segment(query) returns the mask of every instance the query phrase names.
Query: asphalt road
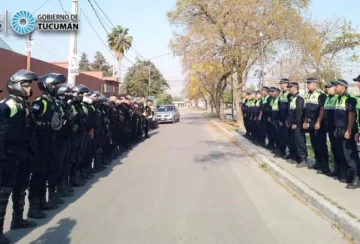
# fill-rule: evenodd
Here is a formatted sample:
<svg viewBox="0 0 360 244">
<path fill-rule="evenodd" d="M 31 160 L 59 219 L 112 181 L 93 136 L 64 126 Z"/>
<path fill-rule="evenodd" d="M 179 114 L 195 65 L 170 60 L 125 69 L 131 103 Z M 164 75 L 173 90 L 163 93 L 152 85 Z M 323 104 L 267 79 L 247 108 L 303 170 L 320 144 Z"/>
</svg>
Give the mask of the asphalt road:
<svg viewBox="0 0 360 244">
<path fill-rule="evenodd" d="M 42 225 L 32 230 L 19 230 L 7 232 L 10 219 L 8 216 L 5 231 L 15 243 L 88 244 L 211 244 L 271 244 L 275 243 L 292 244 L 300 243 L 327 244 L 346 243 L 339 231 L 332 227 L 330 223 L 294 197 L 271 177 L 260 169 L 255 162 L 197 114 L 182 112 L 181 122 L 176 124 L 163 124 L 157 131 L 153 131 L 150 139 L 137 146 L 86 186 L 78 189 L 76 196 L 68 199 L 68 207 L 49 213 L 49 218 L 38 222 Z"/>
</svg>

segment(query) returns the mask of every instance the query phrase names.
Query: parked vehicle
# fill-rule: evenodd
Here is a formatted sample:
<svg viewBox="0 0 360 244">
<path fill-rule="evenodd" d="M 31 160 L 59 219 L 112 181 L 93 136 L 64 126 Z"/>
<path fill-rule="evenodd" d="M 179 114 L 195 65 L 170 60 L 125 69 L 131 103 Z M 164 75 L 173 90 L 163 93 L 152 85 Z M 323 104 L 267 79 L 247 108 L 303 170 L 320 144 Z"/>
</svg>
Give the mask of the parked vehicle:
<svg viewBox="0 0 360 244">
<path fill-rule="evenodd" d="M 175 105 L 169 104 L 167 105 L 162 105 L 158 106 L 156 111 L 155 115 L 156 119 L 157 117 L 158 123 L 163 123 L 170 122 L 175 123 L 180 121 L 180 114 L 178 109 Z"/>
</svg>

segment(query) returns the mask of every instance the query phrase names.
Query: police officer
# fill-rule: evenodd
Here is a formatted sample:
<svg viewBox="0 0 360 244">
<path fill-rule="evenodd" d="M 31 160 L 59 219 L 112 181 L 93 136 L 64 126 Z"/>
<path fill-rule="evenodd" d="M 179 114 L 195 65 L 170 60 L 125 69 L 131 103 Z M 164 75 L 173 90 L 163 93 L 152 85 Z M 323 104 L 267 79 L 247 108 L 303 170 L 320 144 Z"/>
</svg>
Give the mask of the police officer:
<svg viewBox="0 0 360 244">
<path fill-rule="evenodd" d="M 274 134 L 276 146 L 276 149 L 274 157 L 284 157 L 285 155 L 286 146 L 282 132 L 283 132 L 283 129 L 280 123 L 281 119 L 281 115 L 279 107 L 281 94 L 280 96 L 280 89 L 275 87 L 271 87 L 272 94 L 273 96 L 273 100 L 271 106 L 271 121 L 274 127 Z"/>
<path fill-rule="evenodd" d="M 115 153 L 117 145 L 116 143 L 118 138 L 119 131 L 118 130 L 119 118 L 119 114 L 116 102 L 117 98 L 115 94 L 111 94 L 109 98 L 109 108 L 107 117 L 109 118 L 110 124 L 111 125 L 109 125 L 112 137 L 113 144 L 112 145 L 109 152 L 107 153 L 109 154 L 111 159 L 115 159 L 116 157 Z"/>
<path fill-rule="evenodd" d="M 327 95 L 328 95 L 325 101 L 324 108 L 324 122 L 325 120 L 328 136 L 330 141 L 332 154 L 334 159 L 335 165 L 334 171 L 333 171 L 328 175 L 331 176 L 341 176 L 340 172 L 347 172 L 347 164 L 342 162 L 341 161 L 341 155 L 339 155 L 339 150 L 336 148 L 341 147 L 343 146 L 337 142 L 339 142 L 340 141 L 335 139 L 334 133 L 335 129 L 334 124 L 334 111 L 336 102 L 338 98 L 338 96 L 335 91 L 335 87 L 333 83 L 331 82 L 330 82 L 325 85 L 325 87 L 327 90 Z M 343 167 L 341 166 L 344 165 Z"/>
<path fill-rule="evenodd" d="M 269 141 L 269 143 L 267 146 L 270 145 L 270 136 L 269 138 L 270 129 L 268 120 L 271 108 L 270 107 L 270 102 L 271 100 L 269 94 L 270 88 L 266 86 L 263 86 L 261 92 L 262 96 L 261 101 L 261 115 L 259 119 L 260 121 L 260 144 L 265 147 L 265 141 L 267 137 Z"/>
<path fill-rule="evenodd" d="M 348 164 L 349 168 L 347 180 L 348 188 L 360 188 L 360 159 L 358 154 L 357 145 L 355 139 L 355 134 L 359 132 L 356 123 L 356 98 L 352 97 L 349 93 L 347 93 L 348 82 L 344 80 L 339 80 L 334 83 L 335 87 L 338 97 L 335 104 L 334 115 L 334 123 L 335 129 L 334 134 L 336 138 L 342 146 L 339 150 L 343 157 L 343 160 Z"/>
<path fill-rule="evenodd" d="M 309 132 L 310 136 L 311 143 L 315 154 L 316 164 L 312 167 L 315 169 L 319 169 L 318 173 L 328 174 L 330 171 L 328 157 L 328 153 L 326 131 L 326 125 L 324 121 L 324 106 L 326 98 L 325 93 L 318 88 L 318 78 L 307 78 L 307 87 L 309 91 L 307 96 L 305 100 L 306 102 L 305 110 L 303 128 Z"/>
<path fill-rule="evenodd" d="M 254 139 L 254 143 L 258 145 L 263 146 L 263 144 L 261 144 L 261 137 L 262 139 L 261 130 L 261 108 L 262 104 L 261 93 L 260 91 L 256 91 L 255 101 L 254 104 L 252 114 L 253 112 L 254 130 L 255 137 Z"/>
<path fill-rule="evenodd" d="M 74 100 L 72 104 L 72 109 L 74 117 L 74 123 L 73 130 L 74 132 L 72 140 L 72 149 L 70 155 L 71 170 L 70 171 L 70 182 L 73 187 L 77 187 L 82 186 L 86 183 L 86 179 L 80 176 L 81 164 L 83 160 L 84 155 L 85 139 L 87 131 L 87 125 L 88 113 L 87 108 L 83 103 L 82 105 L 83 99 L 83 95 L 88 89 L 81 85 L 77 85 L 72 88 L 72 93 Z"/>
<path fill-rule="evenodd" d="M 32 94 L 31 87 L 31 83 L 37 80 L 38 76 L 33 72 L 25 70 L 18 70 L 7 82 L 7 90 L 9 94 L 0 104 L 0 113 L 6 121 L 6 128 L 2 122 L 0 125 L 0 138 L 1 142 L 0 146 L 1 158 L 1 172 L 2 180 L 0 184 L 0 243 L 10 243 L 9 239 L 3 234 L 4 221 L 9 197 L 12 193 L 13 213 L 10 229 L 25 228 L 29 228 L 37 226 L 35 222 L 23 219 L 26 191 L 29 181 L 32 163 L 34 164 L 38 158 L 35 136 L 35 121 L 32 114 L 31 107 L 27 99 Z"/>
<path fill-rule="evenodd" d="M 249 116 L 249 126 L 250 136 L 249 138 L 252 142 L 254 140 L 256 133 L 256 123 L 254 120 L 254 110 L 256 94 L 256 91 L 252 91 L 249 96 L 248 108 Z"/>
<path fill-rule="evenodd" d="M 147 105 L 145 107 L 146 119 L 145 117 L 144 126 L 145 138 L 149 138 L 148 132 L 149 132 L 150 123 L 152 116 L 152 107 L 151 109 L 152 103 L 153 101 L 151 99 L 147 99 Z"/>
<path fill-rule="evenodd" d="M 291 160 L 297 162 L 297 167 L 299 168 L 303 167 L 307 167 L 307 159 L 308 155 L 307 151 L 305 134 L 302 127 L 303 121 L 303 111 L 305 104 L 304 100 L 299 94 L 299 84 L 296 82 L 290 82 L 288 86 L 289 91 L 292 95 L 290 99 L 289 110 L 289 115 L 286 123 L 288 128 L 292 128 L 291 129 L 289 144 L 295 144 L 290 146 L 295 148 L 295 154 L 291 155 Z"/>
<path fill-rule="evenodd" d="M 57 161 L 53 160 L 57 155 L 53 155 L 53 149 L 56 133 L 62 126 L 61 112 L 60 107 L 56 101 L 56 89 L 55 91 L 56 86 L 66 81 L 65 77 L 62 74 L 50 73 L 40 77 L 37 83 L 39 90 L 44 93 L 34 101 L 32 105 L 37 125 L 36 130 L 36 135 L 38 143 L 39 159 L 33 170 L 30 181 L 29 196 L 30 207 L 29 208 L 28 217 L 40 219 L 46 217 L 46 214 L 39 210 L 49 210 L 58 208 L 57 202 L 59 204 L 61 200 L 56 193 L 55 187 L 59 176 L 59 166 Z M 49 201 L 46 200 L 46 191 L 47 183 L 48 181 Z"/>
<path fill-rule="evenodd" d="M 69 191 L 68 183 L 68 179 L 70 171 L 70 161 L 71 141 L 73 130 L 74 125 L 73 120 L 74 115 L 71 106 L 72 99 L 71 92 L 71 87 L 67 84 L 61 84 L 56 89 L 56 95 L 62 109 L 63 113 L 63 125 L 61 129 L 56 133 L 56 138 L 54 143 L 53 152 L 57 156 L 52 159 L 57 161 L 62 167 L 58 169 L 62 171 L 58 179 L 56 189 L 57 194 L 61 197 L 68 197 L 73 196 L 73 192 Z"/>
<path fill-rule="evenodd" d="M 290 137 L 292 133 L 292 129 L 287 127 L 286 124 L 287 118 L 289 114 L 289 104 L 291 96 L 289 92 L 287 87 L 290 82 L 288 78 L 284 78 L 280 80 L 281 91 L 279 107 L 280 113 L 279 126 L 280 124 L 280 136 L 285 139 L 285 147 L 287 146 L 289 150 L 290 153 L 286 156 L 285 155 L 284 159 L 292 159 L 295 157 L 296 153 L 296 149 L 294 143 L 290 141 Z"/>
</svg>

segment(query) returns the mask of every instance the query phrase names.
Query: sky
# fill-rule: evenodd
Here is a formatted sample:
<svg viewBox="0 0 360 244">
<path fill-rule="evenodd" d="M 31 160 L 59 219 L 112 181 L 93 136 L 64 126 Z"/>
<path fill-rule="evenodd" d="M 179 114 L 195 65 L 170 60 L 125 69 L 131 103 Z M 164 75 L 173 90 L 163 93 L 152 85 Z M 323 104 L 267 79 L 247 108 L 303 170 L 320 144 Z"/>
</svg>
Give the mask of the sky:
<svg viewBox="0 0 360 244">
<path fill-rule="evenodd" d="M 180 95 L 184 81 L 180 59 L 172 55 L 168 45 L 173 33 L 166 16 L 167 12 L 175 7 L 176 0 L 95 0 L 113 24 L 129 28 L 129 35 L 133 36 L 133 48 L 128 51 L 123 62 L 122 73 L 135 62 L 135 58 L 140 55 L 147 59 L 163 55 L 163 56 L 152 60 L 160 71 L 169 82 L 172 96 Z M 78 35 L 78 53 L 86 52 L 91 60 L 97 50 L 101 52 L 110 64 L 116 64 L 116 60 L 104 44 L 107 34 L 101 25 L 87 0 L 79 0 L 79 7 L 89 19 L 97 32 L 101 37 L 102 41 L 98 37 L 80 11 L 80 23 Z M 50 62 L 55 61 L 66 61 L 69 53 L 69 33 L 38 32 L 33 35 L 34 43 L 32 53 L 33 57 Z M 310 10 L 313 16 L 319 21 L 335 17 L 345 17 L 352 22 L 354 26 L 360 27 L 360 18 L 359 14 L 360 0 L 312 0 Z M 34 14 L 50 14 L 71 12 L 71 0 L 13 0 L 0 2 L 0 15 L 7 9 L 10 14 L 20 10 L 26 10 L 30 12 L 38 11 Z M 3 36 L 0 32 L 0 35 L 14 51 L 25 54 L 25 39 L 12 35 Z M 360 64 L 347 65 L 343 69 L 343 77 L 349 80 L 360 74 Z M 93 0 L 91 1 L 100 14 L 101 14 Z M 106 18 L 102 16 L 103 22 L 107 23 Z M 111 27 L 111 23 L 104 26 Z"/>
</svg>

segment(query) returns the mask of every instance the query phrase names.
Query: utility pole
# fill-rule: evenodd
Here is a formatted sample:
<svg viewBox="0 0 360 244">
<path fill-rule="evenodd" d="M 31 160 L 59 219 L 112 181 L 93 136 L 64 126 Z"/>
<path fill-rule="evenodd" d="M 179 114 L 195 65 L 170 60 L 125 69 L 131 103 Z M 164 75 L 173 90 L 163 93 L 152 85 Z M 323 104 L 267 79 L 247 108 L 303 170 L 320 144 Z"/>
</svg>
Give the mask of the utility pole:
<svg viewBox="0 0 360 244">
<path fill-rule="evenodd" d="M 26 39 L 26 44 L 27 58 L 26 69 L 29 70 L 31 69 L 31 55 L 33 44 L 33 42 L 32 35 L 30 34 L 28 39 Z"/>
<path fill-rule="evenodd" d="M 148 98 L 150 96 L 150 92 L 151 78 L 151 69 L 150 62 L 149 60 L 148 71 Z"/>
<path fill-rule="evenodd" d="M 69 58 L 68 65 L 68 78 L 67 76 L 68 84 L 74 86 L 75 86 L 75 80 L 76 74 L 71 74 L 70 66 L 72 57 L 76 56 L 77 54 L 77 30 L 75 30 L 70 33 L 69 51 L 69 55 L 68 60 Z M 78 0 L 71 0 L 72 2 L 71 14 L 76 15 L 78 15 Z"/>
<path fill-rule="evenodd" d="M 261 85 L 260 90 L 264 85 L 264 52 L 263 48 L 264 50 L 263 43 L 263 37 L 264 35 L 262 31 L 260 31 L 259 36 L 260 34 L 261 54 Z"/>
</svg>

